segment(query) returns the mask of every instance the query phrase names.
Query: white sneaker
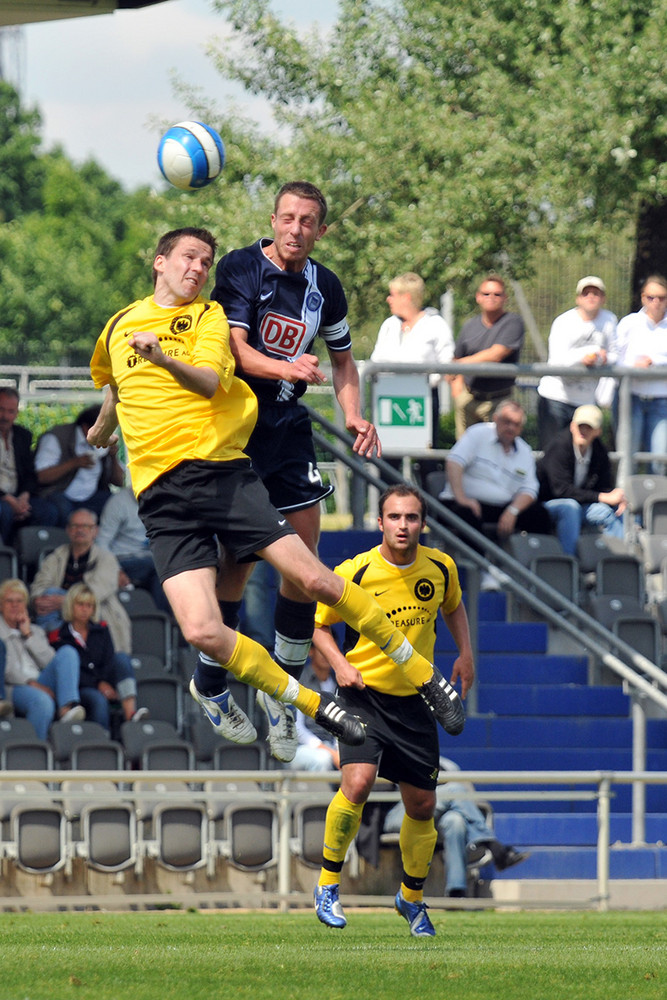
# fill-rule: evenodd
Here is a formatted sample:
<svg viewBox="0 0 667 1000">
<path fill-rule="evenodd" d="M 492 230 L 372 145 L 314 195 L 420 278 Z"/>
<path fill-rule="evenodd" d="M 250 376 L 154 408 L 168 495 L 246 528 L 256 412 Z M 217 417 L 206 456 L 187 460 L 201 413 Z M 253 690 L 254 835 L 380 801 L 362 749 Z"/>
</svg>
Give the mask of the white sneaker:
<svg viewBox="0 0 667 1000">
<path fill-rule="evenodd" d="M 190 682 L 189 689 L 192 696 L 201 706 L 207 717 L 213 726 L 224 738 L 239 744 L 248 744 L 254 742 L 257 738 L 257 732 L 251 721 L 239 707 L 228 689 L 215 696 L 207 697 L 197 690 L 193 677 Z"/>
<path fill-rule="evenodd" d="M 256 700 L 258 705 L 266 715 L 268 723 L 268 738 L 271 754 L 278 760 L 285 763 L 292 761 L 295 755 L 297 747 L 296 718 L 296 709 L 293 705 L 277 701 L 262 691 L 258 691 Z"/>
<path fill-rule="evenodd" d="M 78 704 L 74 704 L 62 715 L 60 716 L 59 721 L 66 723 L 72 723 L 82 721 L 84 721 L 86 717 L 86 712 L 82 705 Z"/>
</svg>

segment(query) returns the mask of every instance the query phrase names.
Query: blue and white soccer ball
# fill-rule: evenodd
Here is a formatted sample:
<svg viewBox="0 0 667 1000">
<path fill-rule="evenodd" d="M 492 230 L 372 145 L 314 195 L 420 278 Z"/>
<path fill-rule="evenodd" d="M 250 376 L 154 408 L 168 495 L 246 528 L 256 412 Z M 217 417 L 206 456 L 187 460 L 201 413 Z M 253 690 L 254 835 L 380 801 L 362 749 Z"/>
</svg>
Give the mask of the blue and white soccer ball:
<svg viewBox="0 0 667 1000">
<path fill-rule="evenodd" d="M 169 128 L 160 140 L 157 157 L 160 170 L 168 182 L 181 190 L 196 190 L 209 184 L 220 174 L 225 162 L 225 149 L 219 134 L 212 128 L 204 123 L 193 121 L 183 121 Z"/>
</svg>

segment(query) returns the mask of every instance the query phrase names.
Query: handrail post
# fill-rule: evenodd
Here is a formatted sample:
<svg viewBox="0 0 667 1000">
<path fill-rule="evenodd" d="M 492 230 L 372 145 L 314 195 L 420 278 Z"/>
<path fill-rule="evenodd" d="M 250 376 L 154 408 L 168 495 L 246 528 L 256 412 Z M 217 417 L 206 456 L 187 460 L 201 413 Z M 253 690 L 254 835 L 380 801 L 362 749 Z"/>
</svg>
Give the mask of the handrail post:
<svg viewBox="0 0 667 1000">
<path fill-rule="evenodd" d="M 597 864 L 598 906 L 599 912 L 607 912 L 609 908 L 609 882 L 610 842 L 610 776 L 602 776 L 599 781 L 598 792 L 598 809 L 597 813 L 598 823 Z"/>
<path fill-rule="evenodd" d="M 291 812 L 289 797 L 291 783 L 289 777 L 280 782 L 280 795 L 278 812 L 279 824 L 278 884 L 279 898 L 280 902 L 279 907 L 281 912 L 289 912 L 289 897 L 291 889 L 291 854 L 290 850 Z"/>
<path fill-rule="evenodd" d="M 646 700 L 643 694 L 633 689 L 631 704 L 632 728 L 632 772 L 644 772 L 646 768 Z M 632 787 L 632 845 L 645 844 L 646 792 L 646 787 L 644 781 L 634 781 Z"/>
</svg>

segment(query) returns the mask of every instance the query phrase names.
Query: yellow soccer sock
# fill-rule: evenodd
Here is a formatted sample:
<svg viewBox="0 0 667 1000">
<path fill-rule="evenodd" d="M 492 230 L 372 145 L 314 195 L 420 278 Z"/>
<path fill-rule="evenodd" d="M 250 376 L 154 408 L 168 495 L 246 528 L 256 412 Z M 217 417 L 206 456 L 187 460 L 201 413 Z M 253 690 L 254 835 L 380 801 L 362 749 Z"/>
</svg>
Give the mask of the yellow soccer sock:
<svg viewBox="0 0 667 1000">
<path fill-rule="evenodd" d="M 339 788 L 333 798 L 327 810 L 325 824 L 323 852 L 324 865 L 321 870 L 318 885 L 325 885 L 337 884 L 340 880 L 340 872 L 349 846 L 359 830 L 363 808 L 363 803 L 356 804 L 349 801 Z M 333 866 L 328 868 L 327 863 Z"/>
<path fill-rule="evenodd" d="M 433 673 L 433 666 L 419 653 L 413 648 L 407 639 L 393 624 L 374 599 L 355 583 L 345 580 L 343 594 L 334 607 L 344 621 L 373 642 L 400 667 L 407 679 L 417 688 L 429 680 Z"/>
<path fill-rule="evenodd" d="M 403 819 L 399 836 L 399 844 L 401 853 L 404 875 L 401 887 L 404 898 L 410 902 L 421 902 L 423 898 L 423 884 L 429 872 L 437 840 L 437 832 L 432 818 L 424 821 L 412 819 L 406 814 Z"/>
<path fill-rule="evenodd" d="M 227 663 L 220 664 L 243 682 L 261 690 L 278 700 L 290 702 L 307 715 L 314 717 L 320 702 L 320 696 L 315 692 L 301 685 L 274 662 L 264 647 L 246 636 L 238 633 L 236 643 L 232 655 Z"/>
</svg>

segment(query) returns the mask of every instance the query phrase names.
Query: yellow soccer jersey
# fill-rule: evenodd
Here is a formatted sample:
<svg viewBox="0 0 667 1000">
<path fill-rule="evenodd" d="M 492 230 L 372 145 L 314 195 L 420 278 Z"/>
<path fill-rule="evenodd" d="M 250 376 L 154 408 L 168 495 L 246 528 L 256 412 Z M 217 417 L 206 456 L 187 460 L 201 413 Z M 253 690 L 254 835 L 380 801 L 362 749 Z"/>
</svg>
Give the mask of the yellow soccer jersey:
<svg viewBox="0 0 667 1000">
<path fill-rule="evenodd" d="M 410 566 L 396 566 L 386 561 L 377 547 L 342 563 L 334 570 L 338 575 L 356 583 L 373 596 L 395 626 L 406 635 L 412 646 L 432 663 L 438 614 L 441 608 L 446 615 L 456 610 L 462 597 L 457 568 L 450 556 L 438 550 L 419 545 L 415 561 Z M 405 679 L 399 667 L 374 644 L 347 626 L 343 651 L 350 664 L 360 671 L 366 684 L 381 692 L 399 696 L 412 695 L 416 690 Z M 334 609 L 320 603 L 317 607 L 316 626 L 330 626 L 342 620 Z"/>
<path fill-rule="evenodd" d="M 225 461 L 244 457 L 243 450 L 256 422 L 257 405 L 255 396 L 245 383 L 234 375 L 234 361 L 229 345 L 229 328 L 223 309 L 219 304 L 199 297 L 191 303 L 171 308 L 159 307 L 151 296 L 133 303 L 110 319 L 98 340 L 91 361 L 91 376 L 96 387 L 117 385 L 119 399 L 118 418 L 129 456 L 129 465 L 134 491 L 138 495 L 162 474 L 185 460 Z M 158 337 L 163 351 L 190 365 L 212 368 L 219 375 L 220 383 L 213 397 L 208 399 L 182 387 L 171 374 L 139 356 L 126 341 L 137 332 L 154 332 Z"/>
</svg>

